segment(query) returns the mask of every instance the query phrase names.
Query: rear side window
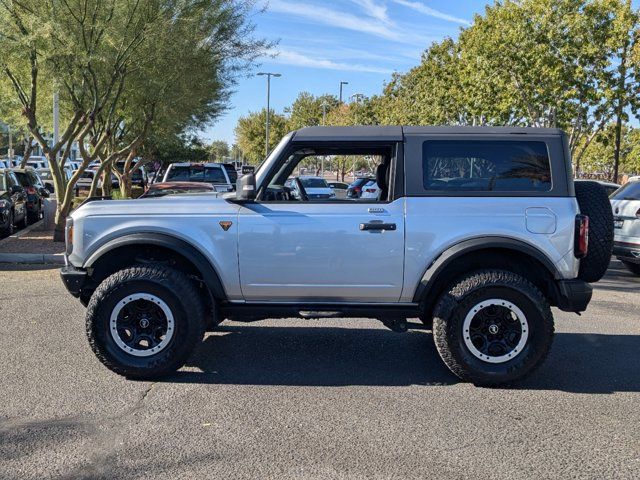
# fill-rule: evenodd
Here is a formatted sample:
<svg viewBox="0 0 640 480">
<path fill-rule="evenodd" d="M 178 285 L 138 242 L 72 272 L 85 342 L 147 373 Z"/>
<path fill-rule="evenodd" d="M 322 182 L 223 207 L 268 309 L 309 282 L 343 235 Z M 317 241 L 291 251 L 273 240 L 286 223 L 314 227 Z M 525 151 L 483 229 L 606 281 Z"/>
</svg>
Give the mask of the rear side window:
<svg viewBox="0 0 640 480">
<path fill-rule="evenodd" d="M 445 141 L 434 140 L 423 143 L 423 185 L 426 190 L 435 191 L 466 192 L 548 192 L 552 189 L 550 162 L 547 147 L 545 142 L 527 141 Z"/>
<path fill-rule="evenodd" d="M 618 200 L 640 200 L 640 182 L 629 182 L 616 191 L 611 197 L 611 199 Z"/>
</svg>

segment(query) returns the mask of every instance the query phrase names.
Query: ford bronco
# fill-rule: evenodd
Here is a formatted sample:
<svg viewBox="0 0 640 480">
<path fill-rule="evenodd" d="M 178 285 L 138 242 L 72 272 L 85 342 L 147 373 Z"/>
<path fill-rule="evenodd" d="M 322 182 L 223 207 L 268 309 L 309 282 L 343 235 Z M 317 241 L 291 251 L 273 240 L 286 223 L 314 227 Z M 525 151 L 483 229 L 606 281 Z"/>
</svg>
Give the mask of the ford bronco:
<svg viewBox="0 0 640 480">
<path fill-rule="evenodd" d="M 238 179 L 236 192 L 176 196 L 125 201 L 88 201 L 71 214 L 67 223 L 66 265 L 60 273 L 69 291 L 87 307 L 86 330 L 92 350 L 109 369 L 131 378 L 152 378 L 169 374 L 182 366 L 206 332 L 224 320 L 249 321 L 271 318 L 365 317 L 378 319 L 396 332 L 416 327 L 431 329 L 438 352 L 449 369 L 461 379 L 480 385 L 505 384 L 520 379 L 542 363 L 551 348 L 554 326 L 551 306 L 578 314 L 586 309 L 593 291 L 589 283 L 600 279 L 607 268 L 612 251 L 613 217 L 606 193 L 597 183 L 574 185 L 567 137 L 557 129 L 472 127 L 374 127 L 309 127 L 288 134 L 256 170 Z M 367 164 L 376 174 L 377 198 L 319 197 L 307 194 L 299 176 L 323 163 L 333 171 Z"/>
</svg>

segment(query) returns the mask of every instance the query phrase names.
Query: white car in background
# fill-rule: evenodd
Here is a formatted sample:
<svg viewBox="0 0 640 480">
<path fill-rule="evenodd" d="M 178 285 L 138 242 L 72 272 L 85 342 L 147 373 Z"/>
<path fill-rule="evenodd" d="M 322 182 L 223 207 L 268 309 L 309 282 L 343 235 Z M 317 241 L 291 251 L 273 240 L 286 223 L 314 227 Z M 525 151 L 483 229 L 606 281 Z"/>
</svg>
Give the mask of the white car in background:
<svg viewBox="0 0 640 480">
<path fill-rule="evenodd" d="M 360 198 L 363 199 L 377 199 L 380 194 L 380 188 L 375 180 L 371 180 L 362 186 L 362 192 Z"/>
<path fill-rule="evenodd" d="M 613 194 L 610 198 L 614 216 L 614 241 L 613 254 L 632 272 L 637 275 L 640 275 L 640 181 L 633 181 L 627 183 Z"/>
<path fill-rule="evenodd" d="M 298 177 L 290 178 L 285 185 L 290 188 L 293 196 L 297 199 L 302 199 L 302 197 L 298 182 L 301 184 L 308 200 L 318 200 L 335 198 L 336 194 L 324 178 L 312 176 L 300 176 Z"/>
</svg>

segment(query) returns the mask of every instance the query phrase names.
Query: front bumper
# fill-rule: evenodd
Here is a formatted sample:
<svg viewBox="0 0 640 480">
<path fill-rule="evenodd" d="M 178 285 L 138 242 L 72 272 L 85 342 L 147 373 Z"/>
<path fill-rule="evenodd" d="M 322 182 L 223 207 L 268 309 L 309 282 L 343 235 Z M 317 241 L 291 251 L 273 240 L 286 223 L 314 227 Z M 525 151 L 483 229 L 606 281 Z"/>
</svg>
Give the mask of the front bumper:
<svg viewBox="0 0 640 480">
<path fill-rule="evenodd" d="M 80 296 L 82 288 L 85 284 L 87 280 L 87 271 L 79 269 L 71 265 L 67 265 L 61 269 L 60 274 L 64 284 L 67 289 L 73 296 L 77 298 Z"/>
<path fill-rule="evenodd" d="M 563 311 L 579 313 L 585 311 L 591 299 L 593 290 L 592 286 L 588 283 L 578 279 L 571 280 L 562 280 L 556 281 L 557 295 L 557 307 Z"/>
<path fill-rule="evenodd" d="M 614 241 L 613 251 L 613 255 L 620 259 L 621 259 L 635 263 L 640 263 L 640 244 L 625 242 Z"/>
</svg>

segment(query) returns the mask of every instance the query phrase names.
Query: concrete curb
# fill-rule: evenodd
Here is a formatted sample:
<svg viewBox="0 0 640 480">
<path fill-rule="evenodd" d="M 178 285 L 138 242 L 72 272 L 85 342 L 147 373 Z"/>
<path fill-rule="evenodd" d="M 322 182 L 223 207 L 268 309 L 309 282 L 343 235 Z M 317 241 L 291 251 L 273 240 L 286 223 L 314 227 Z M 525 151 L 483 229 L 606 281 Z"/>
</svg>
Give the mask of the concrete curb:
<svg viewBox="0 0 640 480">
<path fill-rule="evenodd" d="M 18 231 L 12 235 L 0 240 L 0 248 L 4 243 L 8 243 L 12 239 L 20 238 L 22 236 L 43 225 L 43 219 L 41 219 L 36 222 L 23 229 Z"/>
<path fill-rule="evenodd" d="M 44 265 L 49 264 L 60 265 L 64 265 L 64 254 L 45 254 L 23 253 L 0 253 L 0 263 L 25 264 L 40 264 Z"/>
</svg>

